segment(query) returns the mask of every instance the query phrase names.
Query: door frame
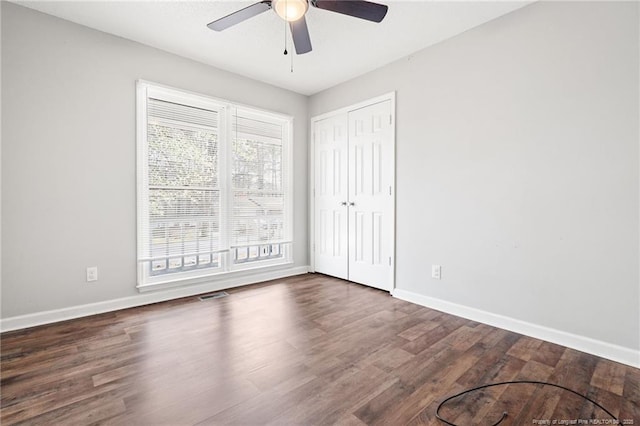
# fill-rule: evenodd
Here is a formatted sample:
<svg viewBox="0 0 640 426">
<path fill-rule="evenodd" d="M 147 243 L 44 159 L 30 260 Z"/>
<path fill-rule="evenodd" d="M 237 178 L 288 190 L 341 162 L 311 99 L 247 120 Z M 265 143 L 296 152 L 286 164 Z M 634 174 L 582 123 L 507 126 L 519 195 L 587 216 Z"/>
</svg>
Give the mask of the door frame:
<svg viewBox="0 0 640 426">
<path fill-rule="evenodd" d="M 310 121 L 309 140 L 309 233 L 309 251 L 310 255 L 309 264 L 309 272 L 315 272 L 315 243 L 316 241 L 315 230 L 315 124 L 319 121 L 340 114 L 342 114 L 386 101 L 390 101 L 391 105 L 392 143 L 393 144 L 391 169 L 392 181 L 391 185 L 392 189 L 391 201 L 392 205 L 391 219 L 392 223 L 391 254 L 391 272 L 392 280 L 390 292 L 392 294 L 396 287 L 396 255 L 395 251 L 396 241 L 396 141 L 396 92 L 394 91 L 347 106 L 311 117 Z"/>
</svg>

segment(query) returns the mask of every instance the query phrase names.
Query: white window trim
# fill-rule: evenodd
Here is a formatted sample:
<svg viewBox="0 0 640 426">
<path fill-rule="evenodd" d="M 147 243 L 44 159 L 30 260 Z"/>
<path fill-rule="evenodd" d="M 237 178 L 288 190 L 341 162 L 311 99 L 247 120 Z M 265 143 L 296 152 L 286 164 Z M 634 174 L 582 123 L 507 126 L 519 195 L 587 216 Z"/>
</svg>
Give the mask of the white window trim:
<svg viewBox="0 0 640 426">
<path fill-rule="evenodd" d="M 136 260 L 137 270 L 137 287 L 139 291 L 149 291 L 155 288 L 162 289 L 197 284 L 217 279 L 226 279 L 244 275 L 252 271 L 268 272 L 290 266 L 293 262 L 292 250 L 293 222 L 293 154 L 292 150 L 293 130 L 293 116 L 264 110 L 259 108 L 174 88 L 139 79 L 136 83 L 136 135 L 137 157 L 136 162 L 137 190 L 136 194 L 137 210 L 137 257 L 142 251 L 143 244 L 148 244 L 148 236 L 141 233 L 149 214 L 146 196 L 148 189 L 148 177 L 146 162 L 148 157 L 147 140 L 147 100 L 150 96 L 169 101 L 219 111 L 218 133 L 220 142 L 218 146 L 219 158 L 227 161 L 219 161 L 220 213 L 220 224 L 230 224 L 232 205 L 232 188 L 229 173 L 232 162 L 230 151 L 232 136 L 232 111 L 241 110 L 251 115 L 281 122 L 287 131 L 282 140 L 283 160 L 283 168 L 282 173 L 285 198 L 284 227 L 285 242 L 280 246 L 284 257 L 253 262 L 234 264 L 230 247 L 229 225 L 221 226 L 220 251 L 220 263 L 219 267 L 177 272 L 164 275 L 151 276 L 144 262 Z"/>
</svg>

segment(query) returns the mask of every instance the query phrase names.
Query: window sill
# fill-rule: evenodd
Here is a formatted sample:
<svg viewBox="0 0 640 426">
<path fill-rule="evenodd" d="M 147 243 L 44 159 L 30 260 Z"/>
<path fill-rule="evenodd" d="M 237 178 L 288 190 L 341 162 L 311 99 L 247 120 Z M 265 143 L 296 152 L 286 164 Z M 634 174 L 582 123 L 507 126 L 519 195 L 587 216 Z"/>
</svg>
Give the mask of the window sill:
<svg viewBox="0 0 640 426">
<path fill-rule="evenodd" d="M 297 268 L 292 268 L 293 261 L 289 260 L 272 266 L 256 266 L 252 268 L 244 268 L 239 270 L 220 272 L 214 272 L 210 274 L 196 277 L 179 278 L 173 277 L 163 281 L 158 281 L 153 283 L 137 284 L 137 290 L 142 293 L 172 289 L 183 287 L 202 285 L 215 286 L 217 290 L 251 284 L 272 279 L 276 279 L 281 277 L 306 273 L 308 269 L 307 267 Z M 203 292 L 210 291 L 213 289 L 203 289 Z"/>
</svg>

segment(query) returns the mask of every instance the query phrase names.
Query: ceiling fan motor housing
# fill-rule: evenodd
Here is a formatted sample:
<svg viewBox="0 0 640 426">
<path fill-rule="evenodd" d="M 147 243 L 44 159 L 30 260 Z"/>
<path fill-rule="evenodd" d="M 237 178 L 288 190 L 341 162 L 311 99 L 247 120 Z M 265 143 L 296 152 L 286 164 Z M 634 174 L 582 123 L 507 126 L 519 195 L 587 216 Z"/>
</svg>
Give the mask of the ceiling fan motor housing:
<svg viewBox="0 0 640 426">
<path fill-rule="evenodd" d="M 271 6 L 280 17 L 286 21 L 291 22 L 296 21 L 305 15 L 307 11 L 309 6 L 307 0 L 273 0 Z"/>
</svg>

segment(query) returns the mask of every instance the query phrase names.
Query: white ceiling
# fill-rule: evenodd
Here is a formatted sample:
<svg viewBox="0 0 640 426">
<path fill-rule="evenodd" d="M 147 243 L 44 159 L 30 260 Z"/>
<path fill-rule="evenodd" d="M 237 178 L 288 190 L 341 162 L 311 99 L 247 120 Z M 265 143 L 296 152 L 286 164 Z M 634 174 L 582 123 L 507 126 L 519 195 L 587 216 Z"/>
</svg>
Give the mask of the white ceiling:
<svg viewBox="0 0 640 426">
<path fill-rule="evenodd" d="M 237 0 L 175 1 L 15 1 L 21 5 L 77 23 L 151 46 L 232 72 L 306 95 L 310 95 L 389 63 L 526 5 L 533 1 L 412 1 L 380 0 L 389 6 L 389 11 L 383 22 L 378 24 L 311 7 L 306 16 L 314 51 L 303 55 L 293 55 L 293 73 L 290 72 L 291 53 L 284 57 L 284 23 L 272 9 L 222 32 L 215 32 L 206 27 L 207 23 L 258 1 L 243 1 Z M 289 37 L 289 52 L 293 51 Z"/>
</svg>

